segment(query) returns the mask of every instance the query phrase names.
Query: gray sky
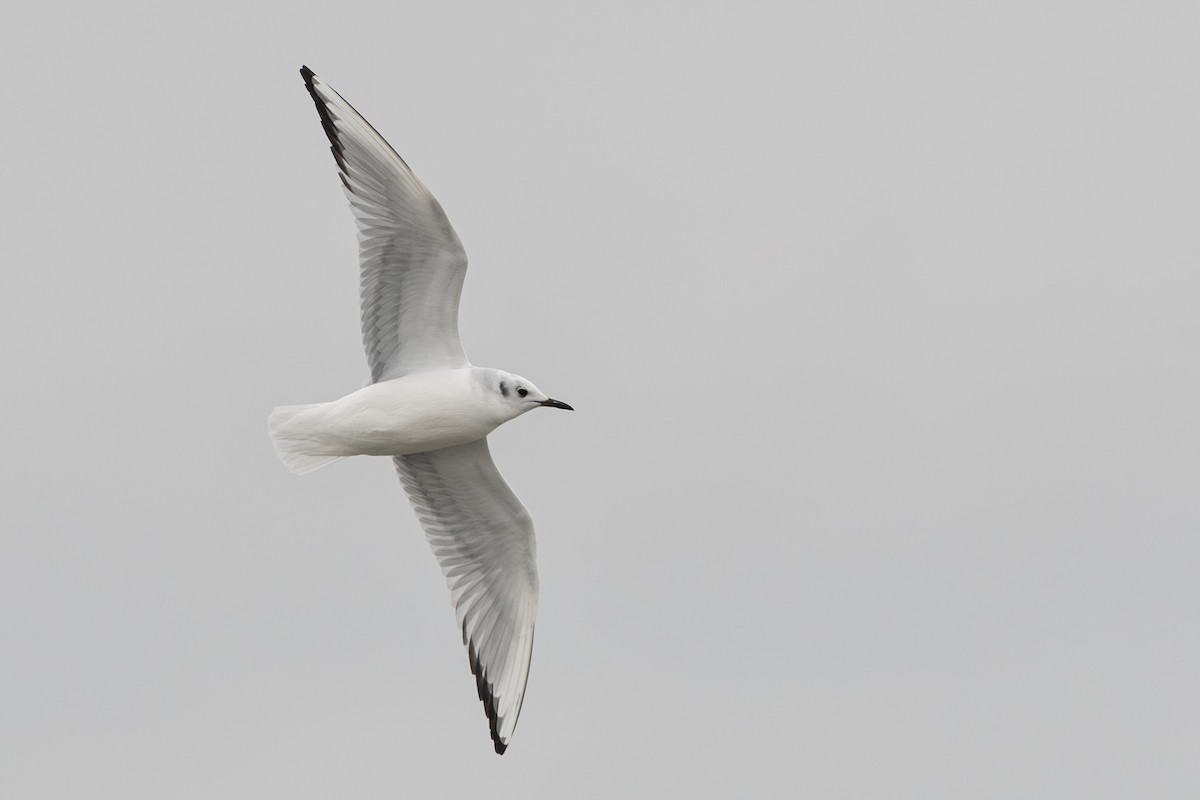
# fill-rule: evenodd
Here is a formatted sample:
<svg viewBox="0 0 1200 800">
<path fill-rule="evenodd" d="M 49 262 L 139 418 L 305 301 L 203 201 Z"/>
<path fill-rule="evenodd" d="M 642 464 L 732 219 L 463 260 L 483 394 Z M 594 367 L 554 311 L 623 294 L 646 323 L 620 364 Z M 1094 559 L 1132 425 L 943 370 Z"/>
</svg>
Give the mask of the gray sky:
<svg viewBox="0 0 1200 800">
<path fill-rule="evenodd" d="M 14 798 L 188 798 L 742 796 L 929 798 L 1195 797 L 1200 791 L 1200 585 L 1200 361 L 1199 12 L 1186 4 L 1007 3 L 645 4 L 289 3 L 268 11 L 222 2 L 171 6 L 117 2 L 5 10 L 0 32 L 4 93 L 0 323 L 6 360 L 0 546 L 0 794 Z M 494 756 L 442 578 L 388 462 L 360 458 L 300 479 L 278 463 L 265 433 L 271 406 L 332 399 L 361 386 L 354 230 L 317 117 L 296 71 L 306 62 L 371 119 L 443 202 L 472 259 L 462 309 L 462 337 L 473 362 L 520 372 L 579 411 L 527 415 L 493 435 L 494 456 L 538 524 L 541 604 L 529 693 L 509 754 Z"/>
</svg>

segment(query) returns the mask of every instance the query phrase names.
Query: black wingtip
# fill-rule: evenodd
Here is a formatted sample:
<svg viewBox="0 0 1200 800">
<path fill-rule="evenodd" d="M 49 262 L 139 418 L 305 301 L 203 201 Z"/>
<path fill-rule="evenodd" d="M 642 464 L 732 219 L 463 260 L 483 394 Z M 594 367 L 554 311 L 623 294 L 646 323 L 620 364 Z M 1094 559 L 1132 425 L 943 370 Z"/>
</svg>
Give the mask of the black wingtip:
<svg viewBox="0 0 1200 800">
<path fill-rule="evenodd" d="M 306 88 L 316 107 L 324 129 L 331 144 L 331 150 L 340 170 L 346 174 L 347 169 L 338 131 L 331 113 L 315 87 L 316 74 L 305 65 L 300 68 L 300 73 L 304 80 Z M 406 168 L 410 169 L 405 161 L 374 127 L 350 103 L 323 81 L 323 89 L 337 96 L 342 103 L 357 115 L 359 119 Z M 343 173 L 343 183 L 347 182 Z"/>
<path fill-rule="evenodd" d="M 330 143 L 330 149 L 342 175 L 342 183 L 346 184 L 345 172 L 346 168 L 344 157 L 336 126 L 328 108 L 316 90 L 314 81 L 316 77 L 314 72 L 305 65 L 301 67 L 300 73 L 304 80 L 306 88 L 315 105 L 325 132 Z"/>
<path fill-rule="evenodd" d="M 489 724 L 489 731 L 497 754 L 503 755 L 509 745 L 501 740 L 498 729 L 499 720 L 494 697 L 489 687 L 483 666 L 479 661 L 475 652 L 473 642 L 467 641 L 469 660 L 472 672 L 476 678 L 477 687 L 479 698 L 483 703 Z"/>
<path fill-rule="evenodd" d="M 315 77 L 315 73 L 310 68 L 303 64 L 300 69 L 300 73 L 310 93 L 313 91 L 313 82 Z"/>
<path fill-rule="evenodd" d="M 314 72 L 305 65 L 300 68 L 300 73 L 304 81 L 307 90 L 318 103 L 319 108 L 321 104 L 319 98 L 316 94 L 314 83 L 316 76 Z"/>
</svg>

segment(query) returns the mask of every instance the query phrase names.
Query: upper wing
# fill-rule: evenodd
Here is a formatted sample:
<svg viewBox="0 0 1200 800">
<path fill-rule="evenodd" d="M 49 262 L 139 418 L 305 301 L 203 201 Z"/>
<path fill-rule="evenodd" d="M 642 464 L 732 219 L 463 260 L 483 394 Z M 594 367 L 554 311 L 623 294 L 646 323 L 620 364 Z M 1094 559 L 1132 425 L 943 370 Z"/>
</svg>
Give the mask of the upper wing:
<svg viewBox="0 0 1200 800">
<path fill-rule="evenodd" d="M 491 457 L 485 438 L 472 443 L 414 455 L 394 457 L 396 468 L 449 585 L 480 696 L 486 711 L 496 752 L 503 753 L 514 730 L 522 704 L 531 658 L 538 591 L 532 518 L 499 473 Z"/>
<path fill-rule="evenodd" d="M 457 312 L 467 261 L 463 247 L 439 203 L 377 131 L 346 101 L 305 66 L 300 70 L 318 111 L 358 226 L 360 250 L 362 334 L 373 382 L 424 370 L 461 367 L 469 365 L 458 336 Z"/>
</svg>

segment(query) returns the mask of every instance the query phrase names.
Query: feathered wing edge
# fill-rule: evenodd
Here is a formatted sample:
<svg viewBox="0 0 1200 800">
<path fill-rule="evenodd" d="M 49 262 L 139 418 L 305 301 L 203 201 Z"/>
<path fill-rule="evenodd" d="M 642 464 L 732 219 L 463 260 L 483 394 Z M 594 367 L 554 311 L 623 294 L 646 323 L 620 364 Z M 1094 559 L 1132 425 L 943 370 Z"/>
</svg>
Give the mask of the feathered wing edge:
<svg viewBox="0 0 1200 800">
<path fill-rule="evenodd" d="M 363 342 L 374 382 L 426 369 L 457 368 L 469 365 L 458 332 L 458 307 L 467 264 L 465 250 L 441 206 L 395 150 L 357 110 L 307 66 L 300 71 L 319 116 L 358 227 L 360 258 L 360 294 Z"/>
<path fill-rule="evenodd" d="M 531 660 L 537 602 L 534 532 L 530 516 L 497 471 L 484 439 L 468 444 L 415 455 L 395 457 L 396 469 L 449 586 L 477 690 L 489 722 L 489 730 L 497 753 L 505 753 L 523 704 Z"/>
</svg>

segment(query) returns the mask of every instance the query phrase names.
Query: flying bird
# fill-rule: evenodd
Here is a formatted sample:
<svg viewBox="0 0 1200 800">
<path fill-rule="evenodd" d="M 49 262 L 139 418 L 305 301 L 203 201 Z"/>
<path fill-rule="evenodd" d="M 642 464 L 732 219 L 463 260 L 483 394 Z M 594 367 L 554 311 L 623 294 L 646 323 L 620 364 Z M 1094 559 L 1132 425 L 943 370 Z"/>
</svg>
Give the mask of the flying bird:
<svg viewBox="0 0 1200 800">
<path fill-rule="evenodd" d="M 530 666 L 538 595 L 534 530 L 530 515 L 496 468 L 485 437 L 499 425 L 536 408 L 574 409 L 546 395 L 530 380 L 502 370 L 472 366 L 464 353 L 458 330 L 458 308 L 467 262 L 465 251 L 440 204 L 372 125 L 308 67 L 299 70 L 319 115 L 358 227 L 362 334 L 371 376 L 366 386 L 333 402 L 277 407 L 270 414 L 268 428 L 277 453 L 288 468 L 301 474 L 353 455 L 390 456 L 447 581 L 496 752 L 505 753 L 521 710 Z"/>
</svg>

